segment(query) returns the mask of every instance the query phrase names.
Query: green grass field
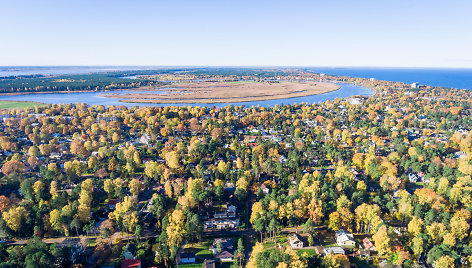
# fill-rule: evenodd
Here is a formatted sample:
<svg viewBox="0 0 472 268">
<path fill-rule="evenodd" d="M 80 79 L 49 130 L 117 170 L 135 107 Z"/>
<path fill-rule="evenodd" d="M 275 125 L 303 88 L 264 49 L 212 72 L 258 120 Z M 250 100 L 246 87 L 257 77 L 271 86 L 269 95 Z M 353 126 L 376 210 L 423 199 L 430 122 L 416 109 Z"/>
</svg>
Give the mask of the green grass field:
<svg viewBox="0 0 472 268">
<path fill-rule="evenodd" d="M 18 101 L 0 101 L 0 110 L 19 109 L 32 108 L 36 106 L 40 106 L 44 104 L 42 104 L 34 102 Z"/>
<path fill-rule="evenodd" d="M 299 255 L 301 256 L 305 253 L 309 254 L 308 255 L 308 256 L 312 256 L 316 255 L 316 251 L 313 249 L 298 249 L 296 250 Z"/>
<path fill-rule="evenodd" d="M 201 242 L 195 243 L 186 244 L 185 247 L 185 251 L 188 252 L 195 252 L 197 257 L 204 259 L 213 257 L 212 253 L 210 252 L 209 247 L 211 246 L 212 240 L 206 240 Z"/>
<path fill-rule="evenodd" d="M 203 264 L 179 264 L 179 267 L 190 268 L 198 268 L 203 267 Z"/>
</svg>

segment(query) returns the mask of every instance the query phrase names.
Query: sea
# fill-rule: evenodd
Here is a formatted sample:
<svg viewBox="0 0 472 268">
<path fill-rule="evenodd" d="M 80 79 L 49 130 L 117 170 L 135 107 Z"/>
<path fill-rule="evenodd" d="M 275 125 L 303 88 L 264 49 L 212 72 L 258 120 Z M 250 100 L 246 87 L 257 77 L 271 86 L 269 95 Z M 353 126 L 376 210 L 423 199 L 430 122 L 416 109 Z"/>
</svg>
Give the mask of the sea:
<svg viewBox="0 0 472 268">
<path fill-rule="evenodd" d="M 402 82 L 410 84 L 416 82 L 417 82 L 421 85 L 425 85 L 472 90 L 472 69 L 421 68 L 364 68 L 330 67 L 312 67 L 305 69 L 316 73 L 322 73 L 332 75 L 368 78 L 373 78 L 380 80 Z"/>
</svg>

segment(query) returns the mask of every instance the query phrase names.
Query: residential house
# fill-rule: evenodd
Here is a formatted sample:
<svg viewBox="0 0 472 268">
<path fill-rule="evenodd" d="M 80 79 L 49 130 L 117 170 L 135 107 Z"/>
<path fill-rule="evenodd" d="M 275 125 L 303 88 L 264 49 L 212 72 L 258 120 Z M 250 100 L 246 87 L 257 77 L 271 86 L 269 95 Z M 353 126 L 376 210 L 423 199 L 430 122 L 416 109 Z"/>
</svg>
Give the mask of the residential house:
<svg viewBox="0 0 472 268">
<path fill-rule="evenodd" d="M 226 209 L 223 211 L 217 211 L 213 214 L 213 218 L 205 220 L 204 223 L 204 227 L 205 229 L 210 228 L 222 229 L 233 228 L 238 227 L 240 222 L 239 223 L 239 218 L 236 218 L 237 214 L 237 208 L 233 205 L 228 205 Z"/>
<path fill-rule="evenodd" d="M 134 260 L 136 259 L 135 254 L 136 256 L 136 246 L 132 244 L 127 244 L 125 247 L 125 248 L 122 255 L 125 260 Z"/>
<path fill-rule="evenodd" d="M 408 176 L 409 180 L 411 183 L 424 182 L 425 180 L 424 173 L 421 172 L 416 174 L 412 173 L 409 173 Z"/>
<path fill-rule="evenodd" d="M 227 238 L 217 238 L 216 240 L 215 238 L 209 249 L 212 253 L 213 255 L 217 255 L 218 245 L 220 246 L 220 250 L 233 250 L 233 239 Z"/>
<path fill-rule="evenodd" d="M 381 262 L 380 262 L 378 266 L 378 267 L 383 268 L 400 268 L 403 266 L 401 265 L 395 265 L 390 263 L 386 260 L 385 260 Z M 419 266 L 422 267 L 426 267 L 424 266 Z"/>
<path fill-rule="evenodd" d="M 215 254 L 215 258 L 221 262 L 232 262 L 234 259 L 234 254 L 226 250 L 225 250 L 220 253 L 216 255 Z"/>
<path fill-rule="evenodd" d="M 3 122 L 6 122 L 9 118 L 13 118 L 13 116 L 6 114 L 2 114 L 1 113 L 0 118 Z"/>
<path fill-rule="evenodd" d="M 364 249 L 369 250 L 376 251 L 376 249 L 372 242 L 371 242 L 367 237 L 362 240 L 364 248 Z"/>
<path fill-rule="evenodd" d="M 209 219 L 204 222 L 204 228 L 206 229 L 211 228 L 222 229 L 226 229 L 230 228 L 231 229 L 239 226 L 240 222 L 238 218 L 234 219 L 230 219 L 226 218 L 224 219 Z"/>
<path fill-rule="evenodd" d="M 325 254 L 343 254 L 344 256 L 345 252 L 344 249 L 340 247 L 326 247 L 325 249 L 324 247 Z"/>
<path fill-rule="evenodd" d="M 226 210 L 224 211 L 215 211 L 214 216 L 215 219 L 218 219 L 227 218 L 227 215 Z"/>
<path fill-rule="evenodd" d="M 269 194 L 270 190 L 270 188 L 268 187 L 263 183 L 260 188 L 264 194 Z"/>
<path fill-rule="evenodd" d="M 361 100 L 362 99 L 356 98 L 351 98 L 347 101 L 352 105 L 360 105 L 362 103 Z"/>
<path fill-rule="evenodd" d="M 150 138 L 146 133 L 144 134 L 139 138 L 138 143 L 141 144 L 148 145 L 150 140 Z"/>
<path fill-rule="evenodd" d="M 234 257 L 234 250 L 233 243 L 234 245 L 233 239 L 225 238 L 218 238 L 213 240 L 213 242 L 209 249 L 215 256 L 215 258 L 221 262 L 228 262 L 233 261 Z"/>
<path fill-rule="evenodd" d="M 336 241 L 338 245 L 338 246 L 346 248 L 351 248 L 355 246 L 355 242 L 356 243 L 353 235 L 347 231 L 346 231 L 342 229 L 338 231 L 337 231 L 335 235 Z"/>
<path fill-rule="evenodd" d="M 227 216 L 230 218 L 234 218 L 236 217 L 236 213 L 237 209 L 236 206 L 232 205 L 229 205 L 227 208 L 226 213 L 227 211 Z"/>
<path fill-rule="evenodd" d="M 460 159 L 465 158 L 467 157 L 467 153 L 463 151 L 457 151 L 459 152 L 455 152 L 454 155 L 454 159 L 458 159 L 458 158 Z"/>
<path fill-rule="evenodd" d="M 294 249 L 298 249 L 303 248 L 303 243 L 300 239 L 298 235 L 299 234 L 293 233 L 289 235 L 288 238 L 290 246 Z"/>
<path fill-rule="evenodd" d="M 53 159 L 61 159 L 62 157 L 62 153 L 59 153 L 53 152 L 50 154 L 50 158 Z"/>
</svg>

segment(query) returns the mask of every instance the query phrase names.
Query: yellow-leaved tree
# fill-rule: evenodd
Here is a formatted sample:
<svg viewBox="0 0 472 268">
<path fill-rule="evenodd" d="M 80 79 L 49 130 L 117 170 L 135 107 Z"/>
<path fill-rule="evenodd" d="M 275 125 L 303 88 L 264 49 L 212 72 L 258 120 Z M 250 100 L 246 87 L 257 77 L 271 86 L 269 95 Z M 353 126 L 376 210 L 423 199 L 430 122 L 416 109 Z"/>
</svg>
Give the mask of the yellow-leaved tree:
<svg viewBox="0 0 472 268">
<path fill-rule="evenodd" d="M 169 223 L 166 229 L 166 231 L 168 238 L 168 243 L 169 247 L 170 247 L 174 245 L 180 245 L 184 236 L 185 233 L 184 224 L 186 218 L 185 215 L 182 210 L 178 209 L 177 209 L 173 211 L 169 220 Z"/>
<path fill-rule="evenodd" d="M 6 223 L 8 227 L 12 230 L 16 232 L 21 228 L 23 221 L 26 217 L 27 216 L 27 212 L 25 208 L 23 207 L 14 207 L 16 208 L 11 208 L 7 211 L 3 212 L 2 216 Z"/>
</svg>

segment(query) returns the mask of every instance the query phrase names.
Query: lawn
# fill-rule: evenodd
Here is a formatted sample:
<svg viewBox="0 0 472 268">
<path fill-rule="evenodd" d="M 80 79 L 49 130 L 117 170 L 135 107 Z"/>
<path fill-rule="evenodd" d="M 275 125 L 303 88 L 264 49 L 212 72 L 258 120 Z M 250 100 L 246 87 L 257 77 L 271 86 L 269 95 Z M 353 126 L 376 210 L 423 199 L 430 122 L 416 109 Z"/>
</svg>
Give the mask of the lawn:
<svg viewBox="0 0 472 268">
<path fill-rule="evenodd" d="M 307 252 L 308 256 L 312 256 L 316 255 L 316 253 L 314 249 L 298 249 L 296 250 L 298 254 L 298 255 L 302 256 L 305 252 L 306 254 Z"/>
<path fill-rule="evenodd" d="M 263 245 L 265 249 L 267 249 L 275 247 L 275 245 L 273 239 L 274 238 L 266 238 L 268 239 L 264 239 L 264 241 Z M 280 235 L 278 236 L 277 237 L 277 244 L 280 245 L 287 243 L 288 240 L 286 235 Z"/>
<path fill-rule="evenodd" d="M 195 243 L 190 243 L 185 245 L 185 251 L 188 252 L 196 252 L 196 257 L 198 257 L 202 259 L 214 257 L 209 249 L 209 248 L 211 245 L 213 241 L 213 240 L 206 240 L 201 242 Z"/>
<path fill-rule="evenodd" d="M 199 268 L 203 267 L 203 264 L 179 264 L 178 267 L 191 268 Z"/>
<path fill-rule="evenodd" d="M 35 102 L 19 101 L 7 101 L 1 100 L 0 103 L 0 110 L 17 109 L 33 108 L 34 107 L 43 105 L 43 104 Z"/>
</svg>

